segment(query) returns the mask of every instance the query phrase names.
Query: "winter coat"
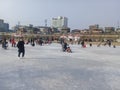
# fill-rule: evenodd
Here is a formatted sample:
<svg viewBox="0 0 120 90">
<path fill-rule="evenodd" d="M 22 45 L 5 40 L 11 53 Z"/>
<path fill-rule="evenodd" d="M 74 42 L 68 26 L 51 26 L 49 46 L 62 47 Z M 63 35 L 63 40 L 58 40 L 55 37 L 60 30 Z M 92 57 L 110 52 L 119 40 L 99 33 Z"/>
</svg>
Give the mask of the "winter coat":
<svg viewBox="0 0 120 90">
<path fill-rule="evenodd" d="M 19 53 L 20 52 L 24 52 L 25 50 L 24 43 L 25 45 L 24 41 L 19 41 L 17 45 Z"/>
</svg>

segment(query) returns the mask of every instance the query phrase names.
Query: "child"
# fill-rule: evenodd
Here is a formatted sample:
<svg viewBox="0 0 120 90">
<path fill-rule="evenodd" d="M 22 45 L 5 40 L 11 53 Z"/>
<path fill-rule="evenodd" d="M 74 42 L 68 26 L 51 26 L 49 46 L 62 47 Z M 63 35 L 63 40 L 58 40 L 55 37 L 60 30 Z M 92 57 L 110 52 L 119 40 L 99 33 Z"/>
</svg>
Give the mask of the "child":
<svg viewBox="0 0 120 90">
<path fill-rule="evenodd" d="M 72 53 L 71 49 L 69 48 L 71 47 L 67 47 L 66 52 L 71 53 Z"/>
</svg>

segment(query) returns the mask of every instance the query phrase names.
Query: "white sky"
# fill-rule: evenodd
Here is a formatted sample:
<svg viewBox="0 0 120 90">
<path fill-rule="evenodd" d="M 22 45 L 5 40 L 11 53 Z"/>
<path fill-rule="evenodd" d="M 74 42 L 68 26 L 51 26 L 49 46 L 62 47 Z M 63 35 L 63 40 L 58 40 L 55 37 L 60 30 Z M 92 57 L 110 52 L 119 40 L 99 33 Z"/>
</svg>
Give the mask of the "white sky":
<svg viewBox="0 0 120 90">
<path fill-rule="evenodd" d="M 39 25 L 44 25 L 44 20 L 46 19 L 48 20 L 48 24 L 50 27 L 50 22 L 53 17 L 62 16 L 68 17 L 69 21 L 68 22 L 69 27 L 73 29 L 77 28 L 81 29 L 88 28 L 89 25 L 98 24 L 102 27 L 107 26 L 112 26 L 116 27 L 117 26 L 117 22 L 120 21 L 120 13 L 119 11 L 120 7 L 119 2 L 120 4 L 120 0 L 0 0 L 0 18 L 3 19 L 10 24 L 10 27 L 16 25 L 20 20 L 21 24 L 29 25 L 27 24 L 33 24 L 34 26 Z"/>
</svg>

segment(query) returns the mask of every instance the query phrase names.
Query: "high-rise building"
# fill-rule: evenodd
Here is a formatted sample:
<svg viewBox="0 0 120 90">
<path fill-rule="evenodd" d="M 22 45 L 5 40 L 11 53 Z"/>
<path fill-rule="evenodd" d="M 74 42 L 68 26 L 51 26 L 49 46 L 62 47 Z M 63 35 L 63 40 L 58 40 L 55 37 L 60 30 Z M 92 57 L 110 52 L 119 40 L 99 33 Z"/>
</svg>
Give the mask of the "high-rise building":
<svg viewBox="0 0 120 90">
<path fill-rule="evenodd" d="M 0 29 L 4 28 L 4 20 L 0 19 Z"/>
<path fill-rule="evenodd" d="M 91 30 L 95 29 L 99 29 L 99 25 L 97 24 L 93 25 L 90 25 L 89 28 Z"/>
<path fill-rule="evenodd" d="M 67 28 L 68 26 L 68 19 L 69 18 L 60 16 L 56 18 L 52 18 L 52 25 L 50 25 L 54 28 Z"/>
<path fill-rule="evenodd" d="M 4 23 L 4 20 L 0 19 L 0 32 L 5 32 L 9 31 L 9 24 L 8 23 Z"/>
<path fill-rule="evenodd" d="M 9 31 L 9 24 L 8 23 L 4 23 L 4 29 L 6 32 Z"/>
<path fill-rule="evenodd" d="M 105 27 L 105 32 L 107 33 L 111 33 L 115 31 L 115 27 Z"/>
</svg>

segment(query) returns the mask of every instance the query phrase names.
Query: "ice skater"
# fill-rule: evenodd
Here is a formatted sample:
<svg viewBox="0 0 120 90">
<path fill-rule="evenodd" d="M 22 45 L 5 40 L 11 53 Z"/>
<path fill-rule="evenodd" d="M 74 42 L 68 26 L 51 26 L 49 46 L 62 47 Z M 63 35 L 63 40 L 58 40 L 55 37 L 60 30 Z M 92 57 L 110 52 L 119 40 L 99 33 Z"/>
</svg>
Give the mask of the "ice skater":
<svg viewBox="0 0 120 90">
<path fill-rule="evenodd" d="M 19 56 L 19 59 L 22 52 L 22 56 L 23 58 L 25 54 L 25 50 L 24 43 L 25 45 L 23 38 L 20 38 L 20 39 L 17 44 L 18 50 L 18 58 Z"/>
<path fill-rule="evenodd" d="M 8 47 L 8 43 L 6 39 L 3 39 L 2 44 L 2 48 L 7 49 Z"/>
<path fill-rule="evenodd" d="M 64 41 L 62 44 L 62 51 L 65 52 L 67 48 L 68 44 Z"/>
</svg>

